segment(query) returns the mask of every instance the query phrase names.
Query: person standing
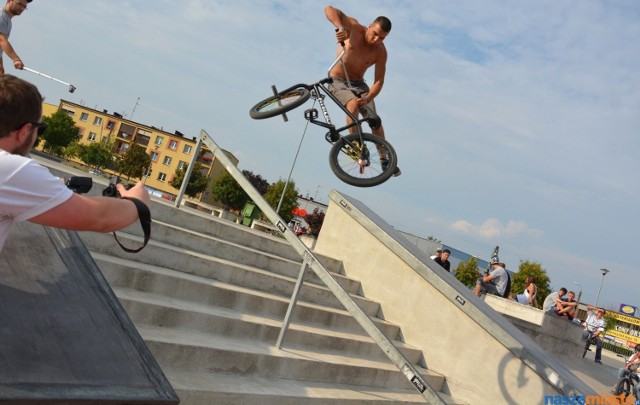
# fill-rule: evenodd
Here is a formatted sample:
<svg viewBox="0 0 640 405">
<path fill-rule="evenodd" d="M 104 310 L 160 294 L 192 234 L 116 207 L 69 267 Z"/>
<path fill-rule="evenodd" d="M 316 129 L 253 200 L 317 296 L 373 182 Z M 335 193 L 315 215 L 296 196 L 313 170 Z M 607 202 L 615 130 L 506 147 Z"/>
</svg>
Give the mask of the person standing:
<svg viewBox="0 0 640 405">
<path fill-rule="evenodd" d="M 25 221 L 63 229 L 108 232 L 121 229 L 135 222 L 140 216 L 147 215 L 150 204 L 150 198 L 141 181 L 127 191 L 121 184 L 115 185 L 122 198 L 82 196 L 71 192 L 60 179 L 54 176 L 45 168 L 26 156 L 33 146 L 38 136 L 46 131 L 46 123 L 41 121 L 43 97 L 34 85 L 9 74 L 0 76 L 0 252 L 14 223 Z"/>
<path fill-rule="evenodd" d="M 595 363 L 602 364 L 601 359 L 601 355 L 603 344 L 601 337 L 605 330 L 605 321 L 603 317 L 605 313 L 605 309 L 587 305 L 587 315 L 582 336 L 582 340 L 590 339 L 594 339 L 596 344 Z"/>
<path fill-rule="evenodd" d="M 437 263 L 447 271 L 450 272 L 450 263 L 448 259 L 450 255 L 450 250 L 448 249 L 444 249 L 440 255 L 433 260 Z"/>
<path fill-rule="evenodd" d="M 344 42 L 346 50 L 342 60 L 344 64 L 345 73 L 341 64 L 336 64 L 329 73 L 333 81 L 328 87 L 330 92 L 343 104 L 352 115 L 358 117 L 361 108 L 366 106 L 376 111 L 374 99 L 380 94 L 385 80 L 387 56 L 387 50 L 383 42 L 391 30 L 392 24 L 387 17 L 379 16 L 367 27 L 363 26 L 354 18 L 346 15 L 340 10 L 331 6 L 325 6 L 325 16 L 336 28 L 336 37 L 339 43 Z M 370 88 L 364 80 L 365 73 L 370 66 L 374 66 L 374 82 Z M 378 128 L 372 130 L 373 134 L 385 138 L 383 125 Z M 388 164 L 387 157 L 380 155 L 383 170 Z M 401 173 L 398 167 L 393 175 L 398 177 Z M 347 125 L 353 121 L 347 116 Z M 347 75 L 351 85 L 351 89 L 347 83 Z M 339 46 L 337 53 L 339 55 L 342 50 Z"/>
<path fill-rule="evenodd" d="M 4 52 L 13 62 L 14 67 L 21 70 L 24 68 L 24 64 L 17 54 L 9 41 L 9 37 L 12 29 L 12 18 L 21 14 L 27 8 L 27 4 L 33 0 L 8 0 L 2 10 L 2 14 L 0 18 L 0 76 L 5 73 L 2 57 Z"/>
</svg>

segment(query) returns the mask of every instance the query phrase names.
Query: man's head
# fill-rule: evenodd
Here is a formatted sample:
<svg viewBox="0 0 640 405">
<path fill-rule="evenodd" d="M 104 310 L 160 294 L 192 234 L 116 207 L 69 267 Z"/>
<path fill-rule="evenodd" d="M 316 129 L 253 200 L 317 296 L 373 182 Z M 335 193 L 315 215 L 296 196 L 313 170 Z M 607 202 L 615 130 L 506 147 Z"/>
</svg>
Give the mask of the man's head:
<svg viewBox="0 0 640 405">
<path fill-rule="evenodd" d="M 569 291 L 567 295 L 568 297 L 568 302 L 570 302 L 574 301 L 575 297 L 575 292 L 571 291 Z"/>
<path fill-rule="evenodd" d="M 382 43 L 391 30 L 392 25 L 390 21 L 387 17 L 381 16 L 373 21 L 369 26 L 365 34 L 366 41 L 371 45 L 378 45 Z"/>
<path fill-rule="evenodd" d="M 440 249 L 439 247 L 437 250 L 436 248 L 435 255 L 437 257 L 441 257 L 442 251 L 441 247 Z"/>
<path fill-rule="evenodd" d="M 560 297 L 560 298 L 567 294 L 567 289 L 563 287 L 559 289 L 558 293 L 558 297 Z"/>
<path fill-rule="evenodd" d="M 605 314 L 605 310 L 602 308 L 597 308 L 596 311 L 596 316 L 598 319 L 602 318 Z"/>
<path fill-rule="evenodd" d="M 31 2 L 33 0 L 7 0 L 7 2 L 5 8 L 10 15 L 12 17 L 20 14 L 27 9 L 27 4 Z"/>
<path fill-rule="evenodd" d="M 450 253 L 451 253 L 449 249 L 444 249 L 442 252 L 441 256 L 440 256 L 443 261 L 446 261 L 450 255 Z"/>
<path fill-rule="evenodd" d="M 2 75 L 0 79 L 0 144 L 3 149 L 11 153 L 24 155 L 30 151 L 35 141 L 42 112 L 42 106 L 43 98 L 37 88 L 32 84 L 16 77 L 11 75 Z"/>
</svg>

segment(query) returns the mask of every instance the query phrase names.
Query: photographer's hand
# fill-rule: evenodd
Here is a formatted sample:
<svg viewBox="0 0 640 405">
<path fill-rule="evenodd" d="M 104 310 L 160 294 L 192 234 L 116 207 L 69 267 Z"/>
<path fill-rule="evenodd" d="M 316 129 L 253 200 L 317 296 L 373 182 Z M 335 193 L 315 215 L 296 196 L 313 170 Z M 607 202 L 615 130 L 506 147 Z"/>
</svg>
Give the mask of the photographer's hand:
<svg viewBox="0 0 640 405">
<path fill-rule="evenodd" d="M 150 197 L 144 186 L 142 182 L 138 182 L 136 185 L 128 190 L 120 183 L 115 186 L 122 197 L 128 197 L 135 198 L 143 202 L 148 207 L 152 206 L 151 205 Z"/>
</svg>

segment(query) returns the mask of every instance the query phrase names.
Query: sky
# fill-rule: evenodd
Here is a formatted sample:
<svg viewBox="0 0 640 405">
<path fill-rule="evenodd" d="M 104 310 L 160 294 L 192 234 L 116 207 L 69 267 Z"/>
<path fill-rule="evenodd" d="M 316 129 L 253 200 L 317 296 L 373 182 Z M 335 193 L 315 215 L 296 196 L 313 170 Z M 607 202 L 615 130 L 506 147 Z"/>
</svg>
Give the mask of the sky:
<svg viewBox="0 0 640 405">
<path fill-rule="evenodd" d="M 324 3 L 311 0 L 272 1 L 218 0 L 120 0 L 34 0 L 21 16 L 14 18 L 11 42 L 26 66 L 77 86 L 73 95 L 63 85 L 28 72 L 15 71 L 4 57 L 8 72 L 37 84 L 48 103 L 57 104 L 62 99 L 118 113 L 138 122 L 196 137 L 203 128 L 222 147 L 237 156 L 240 170 L 250 170 L 271 182 L 288 178 L 301 139 L 303 143 L 292 173 L 298 192 L 326 203 L 331 189 L 361 200 L 397 229 L 425 238 L 429 236 L 485 260 L 499 244 L 500 257 L 511 271 L 523 260 L 538 262 L 548 272 L 552 289 L 582 290 L 582 302 L 594 303 L 601 285 L 599 304 L 614 310 L 621 303 L 640 306 L 640 275 L 637 257 L 640 226 L 640 137 L 640 3 L 636 0 L 485 0 L 335 1 L 334 5 L 366 26 L 380 14 L 389 17 L 394 27 L 385 42 L 389 54 L 384 88 L 375 101 L 388 139 L 398 154 L 402 175 L 374 188 L 358 188 L 339 182 L 327 164 L 330 146 L 324 139 L 325 129 L 306 124 L 303 114 L 311 102 L 289 113 L 287 124 L 281 119 L 251 120 L 248 109 L 271 94 L 271 84 L 283 89 L 297 83 L 311 83 L 324 77 L 335 56 L 335 29 L 324 17 Z M 340 111 L 330 109 L 334 123 L 344 122 Z M 372 84 L 373 68 L 365 78 Z M 603 278 L 601 267 L 611 271 Z"/>
</svg>

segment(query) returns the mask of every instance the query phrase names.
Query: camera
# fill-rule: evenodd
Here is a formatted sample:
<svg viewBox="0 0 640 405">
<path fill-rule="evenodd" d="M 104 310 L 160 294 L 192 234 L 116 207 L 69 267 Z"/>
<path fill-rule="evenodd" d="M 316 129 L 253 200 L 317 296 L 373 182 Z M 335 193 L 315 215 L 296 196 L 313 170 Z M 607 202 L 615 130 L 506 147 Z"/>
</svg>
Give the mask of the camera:
<svg viewBox="0 0 640 405">
<path fill-rule="evenodd" d="M 120 194 L 117 190 L 116 185 L 123 182 L 121 180 L 118 176 L 113 176 L 110 180 L 109 185 L 102 191 L 102 195 L 106 197 L 111 197 L 120 198 Z M 127 190 L 133 187 L 135 185 L 131 184 L 125 184 L 124 186 Z"/>
<path fill-rule="evenodd" d="M 64 178 L 64 183 L 69 189 L 75 193 L 80 194 L 86 193 L 90 191 L 93 185 L 93 181 L 91 177 L 72 176 L 68 178 Z"/>
</svg>

